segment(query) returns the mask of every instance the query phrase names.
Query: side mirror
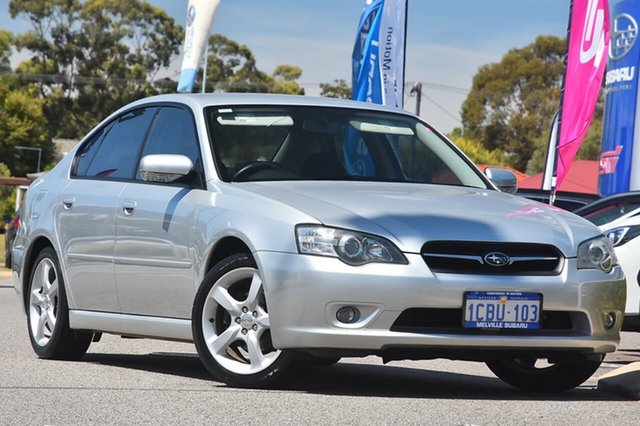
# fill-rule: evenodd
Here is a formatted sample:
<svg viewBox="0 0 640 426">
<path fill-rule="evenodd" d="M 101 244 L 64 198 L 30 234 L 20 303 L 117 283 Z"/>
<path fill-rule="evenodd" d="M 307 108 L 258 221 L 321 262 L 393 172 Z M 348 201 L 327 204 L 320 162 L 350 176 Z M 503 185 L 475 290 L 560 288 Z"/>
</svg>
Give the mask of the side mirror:
<svg viewBox="0 0 640 426">
<path fill-rule="evenodd" d="M 486 168 L 485 171 L 485 175 L 497 186 L 500 191 L 513 194 L 517 191 L 517 179 L 514 173 L 508 170 L 499 168 Z"/>
<path fill-rule="evenodd" d="M 146 155 L 140 161 L 139 169 L 142 179 L 147 182 L 168 183 L 176 181 L 178 179 L 187 175 L 193 170 L 194 166 L 191 160 L 187 157 L 183 155 L 162 154 Z"/>
</svg>

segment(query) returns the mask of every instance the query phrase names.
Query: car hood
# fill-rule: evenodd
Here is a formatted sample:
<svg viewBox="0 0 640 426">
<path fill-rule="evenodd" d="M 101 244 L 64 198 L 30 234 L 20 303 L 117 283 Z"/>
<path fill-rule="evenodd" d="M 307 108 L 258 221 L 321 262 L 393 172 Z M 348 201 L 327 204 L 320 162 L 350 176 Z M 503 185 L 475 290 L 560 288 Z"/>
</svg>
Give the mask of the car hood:
<svg viewBox="0 0 640 426">
<path fill-rule="evenodd" d="M 243 189 L 288 205 L 315 218 L 320 222 L 328 226 L 358 230 L 387 237 L 396 243 L 402 251 L 418 253 L 425 242 L 435 240 L 459 241 L 522 242 L 541 243 L 554 245 L 569 257 L 575 256 L 577 243 L 601 233 L 596 227 L 584 219 L 563 210 L 520 197 L 490 190 L 453 186 L 418 184 L 359 182 L 264 182 L 243 184 Z"/>
</svg>

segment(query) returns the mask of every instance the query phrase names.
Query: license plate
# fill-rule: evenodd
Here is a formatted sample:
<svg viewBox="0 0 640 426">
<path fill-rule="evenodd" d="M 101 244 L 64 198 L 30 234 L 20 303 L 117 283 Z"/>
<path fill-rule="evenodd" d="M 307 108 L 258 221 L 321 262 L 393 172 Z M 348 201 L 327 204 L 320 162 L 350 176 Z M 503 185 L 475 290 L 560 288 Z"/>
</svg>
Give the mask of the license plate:
<svg viewBox="0 0 640 426">
<path fill-rule="evenodd" d="M 464 308 L 464 327 L 469 328 L 498 329 L 539 329 L 542 310 L 542 297 L 541 293 L 519 292 L 491 292 L 475 291 L 465 293 Z"/>
</svg>

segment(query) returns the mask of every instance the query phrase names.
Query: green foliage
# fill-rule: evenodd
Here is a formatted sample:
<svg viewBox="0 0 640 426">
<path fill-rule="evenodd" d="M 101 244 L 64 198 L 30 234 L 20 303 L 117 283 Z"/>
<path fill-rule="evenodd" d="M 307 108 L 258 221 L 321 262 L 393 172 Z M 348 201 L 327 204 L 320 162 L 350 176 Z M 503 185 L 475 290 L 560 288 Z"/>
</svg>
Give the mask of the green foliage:
<svg viewBox="0 0 640 426">
<path fill-rule="evenodd" d="M 31 57 L 16 70 L 29 76 L 46 74 L 50 78 L 38 78 L 35 86 L 46 101 L 45 112 L 50 123 L 52 136 L 75 138 L 81 137 L 101 119 L 122 105 L 139 98 L 158 93 L 161 89 L 154 86 L 152 82 L 158 71 L 167 66 L 179 51 L 183 33 L 181 27 L 164 11 L 142 0 L 131 0 L 124 2 L 116 0 L 50 0 L 44 1 L 22 0 L 11 0 L 9 6 L 12 17 L 23 17 L 31 23 L 32 30 L 16 37 L 16 46 L 31 53 Z"/>
<path fill-rule="evenodd" d="M 458 135 L 452 137 L 452 142 L 468 156 L 475 164 L 494 165 L 503 165 L 505 160 L 501 151 L 497 149 L 490 151 L 483 146 L 480 142 L 462 137 Z"/>
<path fill-rule="evenodd" d="M 42 149 L 42 165 L 52 157 L 52 146 L 48 134 L 47 121 L 44 115 L 43 108 L 45 101 L 37 97 L 33 91 L 21 89 L 15 90 L 9 90 L 5 83 L 0 82 L 0 156 L 8 168 L 12 171 L 14 176 L 23 176 L 27 173 L 36 171 L 38 155 L 36 151 L 15 149 L 16 146 L 24 146 Z"/>
<path fill-rule="evenodd" d="M 566 42 L 562 39 L 552 36 L 539 36 L 534 43 L 523 48 L 510 50 L 500 62 L 483 66 L 474 77 L 472 88 L 462 107 L 463 136 L 478 141 L 489 150 L 500 149 L 504 151 L 507 164 L 519 170 L 525 170 L 536 149 L 545 144 L 553 115 L 558 107 L 563 73 L 563 60 Z"/>
<path fill-rule="evenodd" d="M 10 71 L 10 63 L 11 49 L 13 41 L 13 37 L 11 33 L 5 30 L 0 30 L 0 72 L 5 73 Z"/>
<path fill-rule="evenodd" d="M 302 74 L 302 69 L 296 66 L 286 65 L 278 65 L 273 73 L 270 92 L 274 93 L 287 94 L 304 95 L 304 89 L 300 88 L 296 81 Z"/>
<path fill-rule="evenodd" d="M 6 214 L 13 215 L 14 211 L 15 201 L 15 190 L 13 187 L 5 186 L 0 186 L 0 226 L 4 226 L 4 222 L 1 217 Z M 9 169 L 5 164 L 0 162 L 0 177 L 8 177 L 12 175 Z M 5 246 L 0 246 L 0 250 L 1 249 Z M 4 252 L 4 250 L 1 250 L 0 251 Z"/>
<path fill-rule="evenodd" d="M 256 65 L 256 60 L 251 51 L 246 45 L 242 45 L 220 34 L 214 34 L 209 37 L 209 43 L 207 63 L 207 91 L 265 93 L 304 94 L 304 90 L 299 86 L 296 80 L 301 76 L 302 70 L 298 67 L 290 65 L 279 65 L 271 75 L 259 70 Z M 202 83 L 200 77 L 201 73 L 197 73 L 199 79 L 196 83 L 196 92 Z"/>
<path fill-rule="evenodd" d="M 329 83 L 320 83 L 321 93 L 320 95 L 324 97 L 346 99 L 350 99 L 352 95 L 352 90 L 351 88 L 344 79 L 335 79 L 333 84 Z"/>
</svg>

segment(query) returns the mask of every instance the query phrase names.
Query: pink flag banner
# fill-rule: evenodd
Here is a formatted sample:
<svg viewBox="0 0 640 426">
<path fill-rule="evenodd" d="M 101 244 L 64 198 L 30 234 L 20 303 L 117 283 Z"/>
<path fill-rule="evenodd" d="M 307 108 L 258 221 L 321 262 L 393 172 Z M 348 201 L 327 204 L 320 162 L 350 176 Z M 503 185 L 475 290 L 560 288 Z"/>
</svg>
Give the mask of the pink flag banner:
<svg viewBox="0 0 640 426">
<path fill-rule="evenodd" d="M 570 28 L 564 86 L 558 150 L 555 188 L 559 187 L 569 168 L 582 142 L 592 120 L 600 89 L 607 60 L 607 53 L 609 41 L 609 13 L 607 0 L 573 0 L 570 22 Z"/>
</svg>

